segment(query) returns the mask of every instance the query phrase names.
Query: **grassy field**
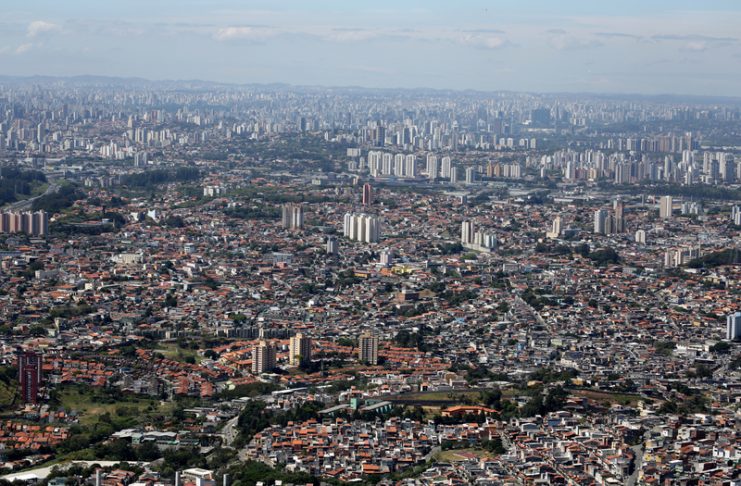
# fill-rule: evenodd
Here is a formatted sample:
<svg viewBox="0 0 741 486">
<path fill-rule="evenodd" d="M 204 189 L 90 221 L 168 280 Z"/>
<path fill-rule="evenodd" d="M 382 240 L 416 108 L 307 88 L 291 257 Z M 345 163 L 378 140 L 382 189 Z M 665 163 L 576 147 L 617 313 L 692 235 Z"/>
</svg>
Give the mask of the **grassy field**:
<svg viewBox="0 0 741 486">
<path fill-rule="evenodd" d="M 169 404 L 163 406 L 159 400 L 139 397 L 134 395 L 121 394 L 115 399 L 106 396 L 100 391 L 88 388 L 71 387 L 60 390 L 57 396 L 61 406 L 67 410 L 77 412 L 80 416 L 80 423 L 85 426 L 97 422 L 99 417 L 106 413 L 116 415 L 124 409 L 128 415 L 132 414 L 143 418 L 149 413 L 162 412 Z"/>
<path fill-rule="evenodd" d="M 644 400 L 641 396 L 633 394 L 615 393 L 592 390 L 573 390 L 571 393 L 576 396 L 584 397 L 599 402 L 608 402 L 611 404 L 618 404 L 628 406 L 636 406 L 639 400 Z"/>
<path fill-rule="evenodd" d="M 492 453 L 482 450 L 469 448 L 469 449 L 452 450 L 442 451 L 435 456 L 437 461 L 450 463 L 451 462 L 459 462 L 467 460 L 472 456 L 479 458 L 489 457 L 493 457 Z"/>
<path fill-rule="evenodd" d="M 160 353 L 169 359 L 182 362 L 186 362 L 187 358 L 192 358 L 196 363 L 200 363 L 202 357 L 198 355 L 196 350 L 188 348 L 180 348 L 176 342 L 170 342 L 168 343 L 161 343 L 153 351 Z"/>
</svg>

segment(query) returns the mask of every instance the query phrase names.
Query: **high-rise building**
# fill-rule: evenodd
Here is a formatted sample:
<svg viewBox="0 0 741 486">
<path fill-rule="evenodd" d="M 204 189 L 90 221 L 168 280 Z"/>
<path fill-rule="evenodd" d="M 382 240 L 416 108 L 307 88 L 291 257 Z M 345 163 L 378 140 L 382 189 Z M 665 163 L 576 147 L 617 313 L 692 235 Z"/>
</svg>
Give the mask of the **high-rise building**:
<svg viewBox="0 0 741 486">
<path fill-rule="evenodd" d="M 294 230 L 303 228 L 304 220 L 303 205 L 288 203 L 282 205 L 282 226 L 285 228 Z"/>
<path fill-rule="evenodd" d="M 596 234 L 607 234 L 607 222 L 608 214 L 607 210 L 603 209 L 599 209 L 594 212 L 594 227 L 593 232 Z"/>
<path fill-rule="evenodd" d="M 329 255 L 334 255 L 338 253 L 338 243 L 337 239 L 333 236 L 329 236 L 327 239 L 326 246 L 326 253 Z"/>
<path fill-rule="evenodd" d="M 362 195 L 362 204 L 365 206 L 370 206 L 373 202 L 373 187 L 369 183 L 363 184 Z"/>
<path fill-rule="evenodd" d="M 726 340 L 737 340 L 741 339 L 741 312 L 734 312 L 736 313 L 727 316 Z"/>
<path fill-rule="evenodd" d="M 660 205 L 659 209 L 661 219 L 672 219 L 673 204 L 673 200 L 672 196 L 662 196 L 660 199 Z"/>
<path fill-rule="evenodd" d="M 731 213 L 731 217 L 733 224 L 737 226 L 741 226 L 741 206 L 733 206 L 732 209 Z"/>
<path fill-rule="evenodd" d="M 41 355 L 31 351 L 22 351 L 18 357 L 18 375 L 21 391 L 21 397 L 24 403 L 38 403 L 38 397 L 39 391 L 42 381 L 42 373 L 43 359 Z"/>
<path fill-rule="evenodd" d="M 359 361 L 374 365 L 378 364 L 378 358 L 379 338 L 369 333 L 363 333 L 359 339 Z"/>
<path fill-rule="evenodd" d="M 0 213 L 0 233 L 24 233 L 33 236 L 48 236 L 49 216 L 45 211 L 36 211 L 38 212 L 12 213 Z"/>
<path fill-rule="evenodd" d="M 639 244 L 646 244 L 646 234 L 645 230 L 640 229 L 636 231 L 635 236 L 635 242 Z"/>
<path fill-rule="evenodd" d="M 476 182 L 476 171 L 474 167 L 467 167 L 465 171 L 465 180 L 466 184 L 472 184 Z"/>
<path fill-rule="evenodd" d="M 462 221 L 461 238 L 461 244 L 465 245 L 473 243 L 474 237 L 474 227 L 472 221 Z"/>
<path fill-rule="evenodd" d="M 442 177 L 440 178 L 446 179 L 450 177 L 450 175 L 452 164 L 451 157 L 447 156 L 446 156 L 442 158 L 441 172 L 440 176 Z"/>
<path fill-rule="evenodd" d="M 562 219 L 560 215 L 559 215 L 554 218 L 552 223 L 552 227 L 550 231 L 546 233 L 546 237 L 550 239 L 556 239 L 560 238 L 563 229 L 562 226 Z"/>
<path fill-rule="evenodd" d="M 427 154 L 427 177 L 431 180 L 436 180 L 439 174 L 439 162 L 437 156 L 433 154 Z"/>
<path fill-rule="evenodd" d="M 621 233 L 625 232 L 625 222 L 624 217 L 625 203 L 621 199 L 617 199 L 614 203 L 615 220 L 615 224 L 614 231 L 617 233 Z"/>
<path fill-rule="evenodd" d="M 301 333 L 297 333 L 296 335 L 290 338 L 289 349 L 289 364 L 293 366 L 309 363 L 311 360 L 311 339 Z"/>
<path fill-rule="evenodd" d="M 381 226 L 378 216 L 363 213 L 359 214 L 353 213 L 346 213 L 343 220 L 343 235 L 351 240 L 369 243 L 379 242 Z"/>
<path fill-rule="evenodd" d="M 261 341 L 253 347 L 252 360 L 252 374 L 259 374 L 268 372 L 276 368 L 276 350 L 273 345 L 265 341 Z"/>
<path fill-rule="evenodd" d="M 415 178 L 417 174 L 416 169 L 416 157 L 413 153 L 405 156 L 405 177 L 410 178 Z"/>
</svg>

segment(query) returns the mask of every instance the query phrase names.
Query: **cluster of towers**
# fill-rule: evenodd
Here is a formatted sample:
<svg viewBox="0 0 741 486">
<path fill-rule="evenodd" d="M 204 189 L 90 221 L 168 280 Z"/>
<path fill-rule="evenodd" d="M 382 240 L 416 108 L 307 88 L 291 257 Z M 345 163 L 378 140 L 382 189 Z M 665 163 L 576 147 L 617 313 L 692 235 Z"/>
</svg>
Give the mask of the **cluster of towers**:
<svg viewBox="0 0 741 486">
<path fill-rule="evenodd" d="M 612 215 L 607 209 L 599 209 L 594 212 L 594 233 L 599 234 L 609 234 L 624 233 L 626 229 L 624 216 L 625 206 L 624 202 L 620 200 L 616 200 L 613 205 L 613 210 Z"/>
<path fill-rule="evenodd" d="M 0 212 L 0 233 L 24 233 L 33 236 L 47 236 L 49 227 L 49 219 L 48 214 L 44 211 L 39 211 L 35 212 Z"/>
<path fill-rule="evenodd" d="M 480 251 L 490 251 L 495 248 L 496 248 L 497 242 L 495 235 L 480 230 L 475 232 L 473 223 L 470 221 L 463 221 L 461 232 L 461 243 L 464 247 Z"/>
<path fill-rule="evenodd" d="M 379 242 L 381 226 L 378 216 L 362 213 L 345 213 L 343 223 L 343 235 L 351 240 L 369 243 Z"/>
<path fill-rule="evenodd" d="M 304 213 L 302 205 L 289 203 L 282 205 L 282 224 L 283 228 L 294 230 L 302 229 L 304 225 Z"/>
</svg>

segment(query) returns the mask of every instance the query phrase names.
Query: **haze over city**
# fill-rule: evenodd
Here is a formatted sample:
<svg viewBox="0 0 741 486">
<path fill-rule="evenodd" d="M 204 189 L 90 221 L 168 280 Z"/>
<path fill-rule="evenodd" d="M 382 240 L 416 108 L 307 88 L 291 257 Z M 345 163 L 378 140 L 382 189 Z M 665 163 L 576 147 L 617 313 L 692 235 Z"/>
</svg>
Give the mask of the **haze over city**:
<svg viewBox="0 0 741 486">
<path fill-rule="evenodd" d="M 573 486 L 741 486 L 741 31 L 741 5 L 735 1 L 404 1 L 73 0 L 4 2 L 0 16 L 0 486 Z"/>
<path fill-rule="evenodd" d="M 532 91 L 711 95 L 740 96 L 737 79 L 741 76 L 741 47 L 738 28 L 741 23 L 741 4 L 732 0 L 705 2 L 671 0 L 607 2 L 574 0 L 564 1 L 386 1 L 363 2 L 329 1 L 251 1 L 247 2 L 175 0 L 110 2 L 82 0 L 21 2 L 12 0 L 4 2 L 0 34 L 0 61 L 5 75 L 99 75 L 153 79 L 194 79 L 234 83 L 283 83 L 303 85 Z"/>
</svg>

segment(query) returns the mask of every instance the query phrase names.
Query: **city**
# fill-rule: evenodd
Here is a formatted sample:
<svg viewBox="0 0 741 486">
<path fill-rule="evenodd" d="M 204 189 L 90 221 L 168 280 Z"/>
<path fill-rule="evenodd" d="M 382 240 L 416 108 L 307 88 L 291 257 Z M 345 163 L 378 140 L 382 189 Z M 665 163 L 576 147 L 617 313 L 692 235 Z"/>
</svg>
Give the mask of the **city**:
<svg viewBox="0 0 741 486">
<path fill-rule="evenodd" d="M 177 486 L 347 484 L 420 485 L 740 485 L 741 474 L 741 97 L 370 88 L 148 80 L 102 76 L 1 76 L 0 91 L 0 484 Z"/>
</svg>

